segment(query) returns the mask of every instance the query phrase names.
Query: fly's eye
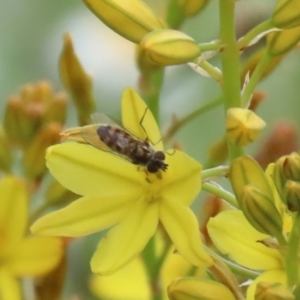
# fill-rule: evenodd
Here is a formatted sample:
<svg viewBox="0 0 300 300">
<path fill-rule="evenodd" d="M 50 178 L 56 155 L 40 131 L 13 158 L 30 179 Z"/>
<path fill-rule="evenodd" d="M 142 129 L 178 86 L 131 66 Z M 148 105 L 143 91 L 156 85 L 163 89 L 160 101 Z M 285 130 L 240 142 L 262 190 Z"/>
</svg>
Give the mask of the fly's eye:
<svg viewBox="0 0 300 300">
<path fill-rule="evenodd" d="M 164 160 L 165 159 L 165 155 L 164 152 L 160 151 L 159 151 L 155 152 L 155 153 L 153 157 L 156 159 L 160 160 Z"/>
<path fill-rule="evenodd" d="M 147 165 L 147 171 L 150 173 L 156 173 L 158 170 L 158 168 L 156 164 L 151 162 Z"/>
</svg>

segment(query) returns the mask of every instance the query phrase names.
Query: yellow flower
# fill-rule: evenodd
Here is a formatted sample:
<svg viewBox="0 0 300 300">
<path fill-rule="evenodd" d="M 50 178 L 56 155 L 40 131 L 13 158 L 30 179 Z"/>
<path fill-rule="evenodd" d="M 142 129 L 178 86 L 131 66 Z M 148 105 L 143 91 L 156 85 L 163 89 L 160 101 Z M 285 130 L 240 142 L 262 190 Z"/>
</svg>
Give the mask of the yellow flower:
<svg viewBox="0 0 300 300">
<path fill-rule="evenodd" d="M 166 155 L 167 170 L 161 174 L 160 178 L 154 174 L 148 174 L 139 167 L 118 156 L 106 151 L 100 150 L 90 145 L 71 142 L 49 148 L 46 158 L 48 168 L 55 178 L 64 186 L 82 197 L 65 208 L 45 216 L 36 222 L 32 227 L 32 231 L 44 235 L 55 235 L 76 237 L 93 233 L 114 226 L 100 242 L 91 262 L 92 271 L 101 274 L 110 274 L 116 271 L 128 263 L 141 252 L 155 232 L 160 221 L 163 225 L 178 251 L 190 262 L 195 265 L 208 265 L 212 263 L 211 257 L 204 250 L 199 233 L 197 219 L 189 207 L 201 188 L 201 165 L 181 151 L 172 151 Z M 127 89 L 124 93 L 122 101 L 122 118 L 124 126 L 137 136 L 144 140 L 148 137 L 155 150 L 164 150 L 158 128 L 151 113 L 138 95 L 132 89 Z M 95 127 L 91 125 L 81 130 L 91 130 Z M 142 127 L 140 123 L 143 118 Z"/>
<path fill-rule="evenodd" d="M 19 180 L 11 176 L 6 176 L 0 182 L 0 193 L 1 197 L 0 206 L 0 299 L 5 300 L 15 300 L 22 299 L 21 294 L 21 289 L 19 285 L 18 278 L 24 276 L 40 276 L 52 270 L 59 262 L 61 258 L 63 249 L 59 239 L 47 237 L 24 237 L 27 225 L 28 203 L 28 197 L 23 183 Z"/>
<path fill-rule="evenodd" d="M 221 213 L 209 221 L 208 226 L 209 235 L 220 252 L 228 256 L 241 265 L 247 268 L 259 271 L 263 270 L 262 274 L 257 277 L 247 290 L 247 300 L 254 300 L 254 294 L 257 283 L 262 281 L 269 282 L 274 282 L 287 284 L 287 278 L 284 269 L 284 261 L 283 257 L 278 249 L 273 249 L 266 246 L 263 243 L 257 242 L 268 238 L 269 236 L 259 232 L 250 225 L 240 210 L 229 210 Z"/>
<path fill-rule="evenodd" d="M 164 251 L 169 248 L 168 254 L 165 257 L 164 261 L 156 278 L 153 278 L 154 282 L 149 283 L 149 275 L 144 261 L 138 256 L 123 268 L 111 275 L 107 276 L 102 276 L 97 274 L 93 274 L 90 281 L 90 287 L 92 292 L 101 299 L 105 299 L 124 300 L 124 295 L 126 295 L 126 299 L 135 300 L 149 300 L 160 293 L 163 300 L 168 300 L 168 286 L 177 278 L 190 275 L 193 269 L 193 276 L 198 279 L 205 277 L 205 268 L 203 267 L 195 268 L 183 258 L 180 254 L 176 253 L 174 246 L 169 247 L 167 242 L 159 230 L 154 237 L 155 243 L 155 256 L 160 257 L 165 256 Z M 117 285 L 119 289 L 115 289 Z M 132 282 L 136 283 L 133 286 Z"/>
</svg>

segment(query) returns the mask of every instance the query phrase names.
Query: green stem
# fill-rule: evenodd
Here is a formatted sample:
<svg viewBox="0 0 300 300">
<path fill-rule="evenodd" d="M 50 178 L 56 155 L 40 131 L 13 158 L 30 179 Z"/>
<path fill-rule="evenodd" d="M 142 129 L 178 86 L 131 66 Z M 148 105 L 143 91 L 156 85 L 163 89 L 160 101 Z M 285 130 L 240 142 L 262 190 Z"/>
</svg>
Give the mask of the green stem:
<svg viewBox="0 0 300 300">
<path fill-rule="evenodd" d="M 175 134 L 179 129 L 195 118 L 204 113 L 208 111 L 209 111 L 222 103 L 222 99 L 223 98 L 219 97 L 210 101 L 192 112 L 190 114 L 179 120 L 174 119 L 174 121 L 163 137 L 164 142 L 168 142 Z"/>
<path fill-rule="evenodd" d="M 242 95 L 241 104 L 242 107 L 247 107 L 253 93 L 259 81 L 262 77 L 266 69 L 273 58 L 273 57 L 267 50 L 266 52 L 260 61 L 257 65 L 254 71 L 251 76 L 249 81 L 245 87 L 245 88 Z"/>
<path fill-rule="evenodd" d="M 156 242 L 157 240 L 154 235 L 150 240 L 142 253 L 142 255 L 148 275 L 149 279 L 150 284 L 151 282 L 152 292 L 152 300 L 162 300 L 163 298 L 162 290 L 161 289 L 159 280 L 159 275 L 162 266 L 165 261 L 167 255 L 168 255 L 171 245 L 172 245 L 170 241 L 168 240 L 165 242 L 164 247 L 161 254 L 157 257 L 156 250 Z"/>
<path fill-rule="evenodd" d="M 295 217 L 292 230 L 289 238 L 287 251 L 285 257 L 286 267 L 286 271 L 288 279 L 288 284 L 290 288 L 292 288 L 299 283 L 299 265 L 298 252 L 300 241 L 300 214 L 298 211 Z"/>
<path fill-rule="evenodd" d="M 222 199 L 231 205 L 236 208 L 238 208 L 238 204 L 236 199 L 234 195 L 216 185 L 208 182 L 206 182 L 202 184 L 202 190 L 203 190 L 216 196 Z"/>
<path fill-rule="evenodd" d="M 240 75 L 239 52 L 237 45 L 235 33 L 234 14 L 235 5 L 235 1 L 229 0 L 219 0 L 220 18 L 220 33 L 221 41 L 224 46 L 224 48 L 221 54 L 221 58 L 223 74 L 223 82 L 222 86 L 225 112 L 226 110 L 232 107 L 240 107 L 241 103 L 240 94 Z M 228 142 L 229 155 L 230 161 L 237 157 L 243 154 L 243 149 L 232 143 Z"/>
<path fill-rule="evenodd" d="M 203 62 L 198 63 L 198 66 L 202 68 L 204 70 L 213 78 L 219 83 L 221 84 L 222 82 L 222 73 L 216 68 L 212 65 L 206 61 L 201 61 Z"/>
<path fill-rule="evenodd" d="M 215 41 L 208 43 L 203 43 L 199 44 L 199 49 L 200 47 L 201 52 L 212 51 L 221 50 L 222 46 L 221 42 L 218 40 L 219 41 Z"/>
<path fill-rule="evenodd" d="M 158 124 L 159 124 L 159 107 L 160 93 L 162 88 L 164 75 L 164 68 L 155 68 L 151 70 L 145 70 L 145 72 L 144 73 L 142 69 L 141 71 L 140 88 L 142 94 L 142 98 L 144 99 Z"/>
<path fill-rule="evenodd" d="M 185 19 L 185 16 L 183 12 L 182 7 L 180 7 L 179 2 L 176 0 L 169 0 L 168 6 L 167 9 L 166 21 L 170 29 L 171 28 L 175 29 L 179 28 Z"/>
<path fill-rule="evenodd" d="M 257 272 L 244 267 L 233 262 L 228 260 L 212 251 L 210 248 L 206 247 L 206 251 L 210 253 L 210 255 L 217 259 L 217 260 L 221 260 L 224 264 L 226 264 L 233 273 L 247 279 L 253 279 L 253 280 L 259 276 L 261 272 Z"/>
<path fill-rule="evenodd" d="M 265 32 L 273 28 L 272 20 L 270 19 L 267 20 L 261 23 L 249 31 L 246 35 L 239 39 L 238 43 L 237 41 L 238 49 L 241 51 L 248 46 L 252 44 L 250 43 L 258 36 L 264 32 Z"/>
<path fill-rule="evenodd" d="M 202 171 L 202 180 L 205 181 L 211 180 L 217 178 L 226 176 L 228 174 L 229 168 L 228 166 L 217 166 L 219 167 L 209 168 L 211 169 L 206 169 Z"/>
</svg>

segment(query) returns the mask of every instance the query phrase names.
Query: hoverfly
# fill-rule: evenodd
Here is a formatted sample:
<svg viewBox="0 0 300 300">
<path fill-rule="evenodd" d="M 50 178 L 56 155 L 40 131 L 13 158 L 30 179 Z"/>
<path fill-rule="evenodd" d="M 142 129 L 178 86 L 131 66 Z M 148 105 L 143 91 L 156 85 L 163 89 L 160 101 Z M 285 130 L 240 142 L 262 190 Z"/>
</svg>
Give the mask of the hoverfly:
<svg viewBox="0 0 300 300">
<path fill-rule="evenodd" d="M 127 160 L 136 165 L 145 167 L 146 171 L 149 173 L 159 173 L 161 170 L 166 171 L 168 166 L 165 162 L 165 153 L 162 151 L 155 151 L 147 139 L 143 140 L 128 130 L 108 116 L 102 113 L 94 113 L 92 116 L 93 125 L 83 127 L 81 131 L 82 138 L 89 144 L 101 150 L 110 152 Z M 142 119 L 140 124 L 142 127 Z"/>
</svg>

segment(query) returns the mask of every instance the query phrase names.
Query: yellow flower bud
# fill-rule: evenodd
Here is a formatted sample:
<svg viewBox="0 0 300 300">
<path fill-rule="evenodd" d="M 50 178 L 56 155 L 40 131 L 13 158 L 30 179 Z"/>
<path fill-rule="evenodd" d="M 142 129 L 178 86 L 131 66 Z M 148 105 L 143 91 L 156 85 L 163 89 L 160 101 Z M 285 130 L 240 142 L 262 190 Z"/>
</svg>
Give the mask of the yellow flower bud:
<svg viewBox="0 0 300 300">
<path fill-rule="evenodd" d="M 278 0 L 272 17 L 272 20 L 274 27 L 288 29 L 288 28 L 292 28 L 300 25 L 300 13 L 299 0 Z"/>
<path fill-rule="evenodd" d="M 67 98 L 65 94 L 63 93 L 58 93 L 49 104 L 48 108 L 45 113 L 45 115 L 43 119 L 43 123 L 45 124 L 53 122 L 58 122 L 56 123 L 64 124 L 66 120 L 67 114 Z"/>
<path fill-rule="evenodd" d="M 286 205 L 286 194 L 285 187 L 287 180 L 283 172 L 283 167 L 286 157 L 287 156 L 283 156 L 276 161 L 274 165 L 273 177 L 274 184 L 282 202 Z"/>
<path fill-rule="evenodd" d="M 57 122 L 61 124 L 64 122 L 66 115 L 66 97 L 61 94 L 54 95 L 51 85 L 47 82 L 41 81 L 34 85 L 30 84 L 25 85 L 21 91 L 20 95 L 11 97 L 8 101 L 5 113 L 4 122 L 4 128 L 10 141 L 19 146 L 27 146 L 43 126 L 53 121 Z"/>
<path fill-rule="evenodd" d="M 59 137 L 59 133 L 61 130 L 60 124 L 56 123 L 50 123 L 41 130 L 35 137 L 26 149 L 25 148 L 23 159 L 23 167 L 25 175 L 30 179 L 40 179 L 40 178 L 46 170 L 45 159 L 46 149 L 50 146 L 55 144 L 59 142 L 60 138 Z"/>
<path fill-rule="evenodd" d="M 284 193 L 285 199 L 287 206 L 290 211 L 300 211 L 300 183 L 295 181 L 289 180 L 288 179 L 284 187 Z"/>
<path fill-rule="evenodd" d="M 200 300 L 204 299 L 219 300 L 221 299 L 232 300 L 236 299 L 230 290 L 224 285 L 215 281 L 196 278 L 194 277 L 184 277 L 176 280 L 172 282 L 168 289 L 168 295 L 170 300 Z"/>
<path fill-rule="evenodd" d="M 275 283 L 271 282 L 261 281 L 262 282 L 258 282 L 255 293 L 255 300 L 266 300 L 270 299 L 275 300 L 294 300 L 296 299 L 292 293 L 282 284 L 280 283 Z"/>
<path fill-rule="evenodd" d="M 283 225 L 281 217 L 274 204 L 271 198 L 266 195 L 256 188 L 249 184 L 244 187 L 242 196 L 239 200 L 239 203 L 244 214 L 247 219 L 252 226 L 257 230 L 263 233 L 276 237 L 282 233 L 282 227 Z"/>
<path fill-rule="evenodd" d="M 290 179 L 296 181 L 300 181 L 300 156 L 298 153 L 294 152 L 287 156 L 286 155 L 282 166 L 282 170 L 284 175 L 287 179 Z"/>
<path fill-rule="evenodd" d="M 282 220 L 279 213 L 276 209 L 271 188 L 265 175 L 258 163 L 248 156 L 241 156 L 233 161 L 230 167 L 229 177 L 231 182 L 232 187 L 237 198 L 237 200 L 245 216 L 251 225 L 259 231 L 276 237 L 282 236 Z"/>
<path fill-rule="evenodd" d="M 64 46 L 61 54 L 60 61 L 60 73 L 65 86 L 71 94 L 78 111 L 79 121 L 80 125 L 85 125 L 90 123 L 90 114 L 94 111 L 95 105 L 95 101 L 92 92 L 92 81 L 90 77 L 84 70 L 79 60 L 74 51 L 71 36 L 67 33 L 64 38 Z"/>
<path fill-rule="evenodd" d="M 135 43 L 139 43 L 146 34 L 156 29 L 165 28 L 165 26 L 162 21 L 158 18 L 144 2 L 137 0 L 121 0 L 123 1 L 115 0 L 83 0 L 90 10 L 109 27 L 123 37 Z"/>
<path fill-rule="evenodd" d="M 231 141 L 239 146 L 243 147 L 249 144 L 255 140 L 267 124 L 253 112 L 253 111 L 241 108 L 231 108 L 227 110 L 226 120 L 226 124 L 227 134 Z"/>
<path fill-rule="evenodd" d="M 200 49 L 198 45 L 192 38 L 185 34 L 179 31 L 168 29 L 159 29 L 161 30 L 156 30 L 150 33 L 145 36 L 141 43 L 141 47 L 145 55 L 152 63 L 164 66 L 173 65 L 183 64 L 191 61 L 197 58 L 200 54 Z"/>
<path fill-rule="evenodd" d="M 294 28 L 281 31 L 278 31 L 270 33 L 267 37 L 267 43 L 268 49 L 271 54 L 275 56 L 283 54 L 289 51 L 290 50 L 299 42 L 300 38 L 300 26 Z"/>
<path fill-rule="evenodd" d="M 4 128 L 10 141 L 14 144 L 20 145 L 21 144 L 27 144 L 35 133 L 34 119 L 30 119 L 28 110 L 26 110 L 20 98 L 16 97 L 12 97 L 8 99 L 8 100 L 5 112 L 4 121 Z"/>
<path fill-rule="evenodd" d="M 178 0 L 179 2 L 179 6 L 182 7 L 182 8 L 184 15 L 188 16 L 192 16 L 197 14 L 199 12 L 208 4 L 208 0 Z"/>
</svg>

